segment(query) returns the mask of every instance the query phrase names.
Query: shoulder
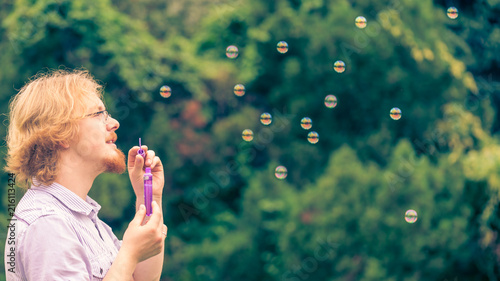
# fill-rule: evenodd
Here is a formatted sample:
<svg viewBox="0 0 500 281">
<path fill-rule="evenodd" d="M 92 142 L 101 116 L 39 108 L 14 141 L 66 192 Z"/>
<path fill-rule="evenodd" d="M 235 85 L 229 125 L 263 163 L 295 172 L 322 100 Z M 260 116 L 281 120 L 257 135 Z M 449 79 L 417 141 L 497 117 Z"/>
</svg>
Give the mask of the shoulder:
<svg viewBox="0 0 500 281">
<path fill-rule="evenodd" d="M 71 229 L 71 214 L 64 210 L 64 208 L 59 201 L 49 194 L 41 191 L 28 190 L 16 207 L 12 221 L 15 225 L 16 236 L 16 240 L 24 240 L 27 231 L 32 232 L 43 237 L 43 234 L 54 229 L 58 229 L 64 226 L 67 230 Z"/>
<path fill-rule="evenodd" d="M 59 214 L 64 215 L 64 208 L 57 199 L 56 199 L 51 195 L 45 192 L 38 190 L 28 190 L 22 198 L 19 203 L 16 207 L 14 216 L 15 218 L 24 222 L 28 225 L 30 225 L 38 219 L 42 217 Z"/>
</svg>

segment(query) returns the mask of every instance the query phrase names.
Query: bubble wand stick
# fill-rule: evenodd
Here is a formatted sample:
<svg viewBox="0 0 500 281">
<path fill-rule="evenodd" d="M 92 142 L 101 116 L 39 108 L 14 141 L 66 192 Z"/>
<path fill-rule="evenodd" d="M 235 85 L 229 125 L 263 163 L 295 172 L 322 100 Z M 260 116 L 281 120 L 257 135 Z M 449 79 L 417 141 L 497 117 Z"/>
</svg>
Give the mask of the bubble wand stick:
<svg viewBox="0 0 500 281">
<path fill-rule="evenodd" d="M 150 166 L 145 168 L 145 173 L 143 177 L 144 183 L 144 200 L 146 208 L 146 216 L 150 216 L 152 212 L 152 175 Z M 139 145 L 140 149 L 138 150 L 138 154 L 142 156 L 145 162 L 146 154 L 144 150 L 142 150 L 141 142 L 141 138 L 139 138 Z"/>
</svg>

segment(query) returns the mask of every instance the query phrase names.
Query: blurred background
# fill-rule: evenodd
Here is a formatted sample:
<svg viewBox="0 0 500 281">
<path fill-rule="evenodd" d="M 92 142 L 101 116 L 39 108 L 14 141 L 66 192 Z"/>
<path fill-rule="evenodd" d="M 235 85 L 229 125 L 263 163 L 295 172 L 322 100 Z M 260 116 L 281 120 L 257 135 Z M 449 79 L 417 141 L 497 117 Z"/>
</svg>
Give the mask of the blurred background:
<svg viewBox="0 0 500 281">
<path fill-rule="evenodd" d="M 105 87 L 105 103 L 110 113 L 120 122 L 117 146 L 126 153 L 140 138 L 161 157 L 165 168 L 164 213 L 168 231 L 162 280 L 336 281 L 341 280 L 500 280 L 500 118 L 500 0 L 393 0 L 389 1 L 347 0 L 85 0 L 0 1 L 0 64 L 1 152 L 4 165 L 8 102 L 33 75 L 52 68 L 85 68 Z M 134 195 L 127 175 L 103 174 L 97 178 L 89 195 L 103 206 L 99 214 L 120 239 L 134 214 Z M 2 263 L 7 227 L 7 173 L 1 173 L 0 207 Z M 15 197 L 18 203 L 24 192 L 18 188 Z M 312 127 L 300 122 L 305 117 L 310 119 Z M 2 269 L 0 280 L 6 280 Z"/>
</svg>

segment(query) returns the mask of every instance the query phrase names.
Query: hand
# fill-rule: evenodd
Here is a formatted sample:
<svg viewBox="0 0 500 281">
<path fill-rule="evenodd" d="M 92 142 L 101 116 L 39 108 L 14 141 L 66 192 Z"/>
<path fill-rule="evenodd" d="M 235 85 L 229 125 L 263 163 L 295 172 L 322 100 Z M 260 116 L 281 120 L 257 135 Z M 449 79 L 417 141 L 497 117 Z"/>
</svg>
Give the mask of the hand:
<svg viewBox="0 0 500 281">
<path fill-rule="evenodd" d="M 146 209 L 144 205 L 141 205 L 134 218 L 130 223 L 123 236 L 123 242 L 120 251 L 124 251 L 134 262 L 138 263 L 156 255 L 160 253 L 164 246 L 164 240 L 167 236 L 162 233 L 167 233 L 168 228 L 163 223 L 163 217 L 159 205 L 153 200 L 152 207 L 152 214 L 147 222 L 142 225 L 142 222 L 146 214 Z"/>
<path fill-rule="evenodd" d="M 151 167 L 151 171 L 153 175 L 153 200 L 158 202 L 160 205 L 164 184 L 164 174 L 162 162 L 158 156 L 155 156 L 155 152 L 151 150 L 148 151 L 147 145 L 141 145 L 146 154 L 146 159 L 137 154 L 140 146 L 135 146 L 130 149 L 128 153 L 128 160 L 127 162 L 129 177 L 138 201 L 138 204 L 144 203 L 144 183 L 143 176 L 145 173 L 145 167 Z"/>
</svg>

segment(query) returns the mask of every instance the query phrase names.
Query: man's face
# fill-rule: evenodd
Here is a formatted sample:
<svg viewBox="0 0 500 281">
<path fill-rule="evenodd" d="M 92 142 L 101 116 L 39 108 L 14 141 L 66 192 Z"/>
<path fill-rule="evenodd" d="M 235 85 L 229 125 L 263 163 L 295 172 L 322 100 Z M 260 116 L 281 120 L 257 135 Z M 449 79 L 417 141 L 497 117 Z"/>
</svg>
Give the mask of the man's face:
<svg viewBox="0 0 500 281">
<path fill-rule="evenodd" d="M 115 143 L 117 136 L 115 132 L 119 127 L 119 122 L 109 116 L 105 124 L 106 113 L 100 113 L 85 118 L 79 121 L 79 129 L 78 140 L 70 145 L 74 148 L 75 158 L 80 160 L 82 165 L 89 165 L 94 168 L 99 172 L 123 173 L 126 169 L 126 159 L 124 153 L 116 147 Z M 89 107 L 87 115 L 106 110 L 104 105 L 100 99 L 97 99 L 94 105 Z"/>
</svg>

